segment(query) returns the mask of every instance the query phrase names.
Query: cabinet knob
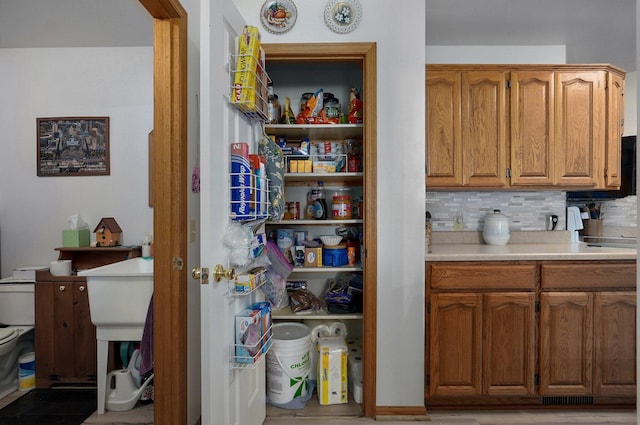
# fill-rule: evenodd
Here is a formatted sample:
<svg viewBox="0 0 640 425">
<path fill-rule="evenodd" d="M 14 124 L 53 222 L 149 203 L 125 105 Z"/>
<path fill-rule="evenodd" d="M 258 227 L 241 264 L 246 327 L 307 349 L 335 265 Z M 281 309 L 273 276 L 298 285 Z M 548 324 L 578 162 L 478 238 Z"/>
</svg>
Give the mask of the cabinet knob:
<svg viewBox="0 0 640 425">
<path fill-rule="evenodd" d="M 59 288 L 60 291 L 64 291 L 66 289 L 65 285 L 60 285 Z"/>
<path fill-rule="evenodd" d="M 85 290 L 85 286 L 84 285 L 80 285 L 82 286 L 78 286 L 80 287 L 78 288 L 80 292 L 83 292 Z"/>
</svg>

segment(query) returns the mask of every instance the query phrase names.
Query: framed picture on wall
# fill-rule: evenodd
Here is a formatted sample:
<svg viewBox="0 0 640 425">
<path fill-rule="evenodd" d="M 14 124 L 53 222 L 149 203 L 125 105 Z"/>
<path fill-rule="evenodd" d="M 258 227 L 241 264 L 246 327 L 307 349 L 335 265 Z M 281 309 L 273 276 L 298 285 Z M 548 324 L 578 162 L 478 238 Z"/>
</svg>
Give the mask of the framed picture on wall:
<svg viewBox="0 0 640 425">
<path fill-rule="evenodd" d="M 110 174 L 109 145 L 109 117 L 54 117 L 52 118 L 37 118 L 37 175 L 41 177 L 56 176 L 97 176 Z"/>
</svg>

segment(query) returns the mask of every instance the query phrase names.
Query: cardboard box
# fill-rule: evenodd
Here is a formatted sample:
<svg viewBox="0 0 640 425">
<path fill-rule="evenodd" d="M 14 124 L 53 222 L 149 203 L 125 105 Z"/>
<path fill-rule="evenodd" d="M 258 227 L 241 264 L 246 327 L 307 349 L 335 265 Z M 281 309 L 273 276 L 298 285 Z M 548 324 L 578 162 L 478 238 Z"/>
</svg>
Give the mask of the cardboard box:
<svg viewBox="0 0 640 425">
<path fill-rule="evenodd" d="M 62 247 L 81 247 L 90 246 L 90 233 L 89 229 L 80 229 L 78 230 L 63 230 L 62 237 Z"/>
<path fill-rule="evenodd" d="M 311 248 L 307 247 L 305 249 L 305 258 L 304 267 L 322 267 L 322 247 L 315 247 Z"/>
<path fill-rule="evenodd" d="M 261 102 L 265 93 L 263 89 L 263 81 L 264 51 L 261 49 L 260 44 L 261 37 L 258 28 L 253 26 L 245 26 L 242 35 L 239 36 L 237 42 L 237 58 L 232 97 L 232 103 L 239 104 L 243 104 L 247 111 L 255 111 L 265 106 Z"/>
<path fill-rule="evenodd" d="M 261 311 L 249 308 L 241 312 L 235 317 L 236 321 L 235 328 L 236 337 L 235 342 L 235 361 L 239 363 L 256 363 L 262 353 L 262 318 Z"/>
</svg>

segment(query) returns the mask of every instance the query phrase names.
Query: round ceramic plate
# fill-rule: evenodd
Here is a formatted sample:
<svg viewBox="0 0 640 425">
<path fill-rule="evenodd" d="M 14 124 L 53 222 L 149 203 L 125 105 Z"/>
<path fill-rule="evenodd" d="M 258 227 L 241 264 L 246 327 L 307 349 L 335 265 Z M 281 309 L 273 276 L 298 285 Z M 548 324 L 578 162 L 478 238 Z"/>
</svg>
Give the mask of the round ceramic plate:
<svg viewBox="0 0 640 425">
<path fill-rule="evenodd" d="M 362 9 L 358 0 L 329 0 L 325 8 L 324 17 L 326 25 L 333 31 L 337 33 L 348 33 L 356 29 L 361 21 L 362 13 Z"/>
<path fill-rule="evenodd" d="M 260 14 L 260 19 L 263 26 L 269 32 L 276 34 L 281 34 L 290 30 L 295 24 L 297 17 L 297 10 L 293 0 L 266 0 L 261 9 Z"/>
</svg>

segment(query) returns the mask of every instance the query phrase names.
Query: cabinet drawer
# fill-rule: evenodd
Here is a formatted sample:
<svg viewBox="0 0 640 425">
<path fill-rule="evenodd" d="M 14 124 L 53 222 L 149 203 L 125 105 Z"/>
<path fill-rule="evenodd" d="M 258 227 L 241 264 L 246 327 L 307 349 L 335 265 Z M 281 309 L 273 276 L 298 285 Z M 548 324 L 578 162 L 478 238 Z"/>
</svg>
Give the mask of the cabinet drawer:
<svg viewBox="0 0 640 425">
<path fill-rule="evenodd" d="M 605 262 L 601 263 L 587 262 L 573 262 L 569 263 L 559 262 L 550 262 L 541 264 L 541 288 L 546 289 L 550 288 L 557 289 L 604 288 L 636 288 L 636 265 L 634 261 L 628 262 Z"/>
<path fill-rule="evenodd" d="M 436 290 L 463 290 L 503 289 L 534 290 L 536 282 L 536 265 L 532 262 L 502 262 L 467 263 L 463 262 L 435 263 L 431 264 L 429 274 L 431 289 Z"/>
</svg>

